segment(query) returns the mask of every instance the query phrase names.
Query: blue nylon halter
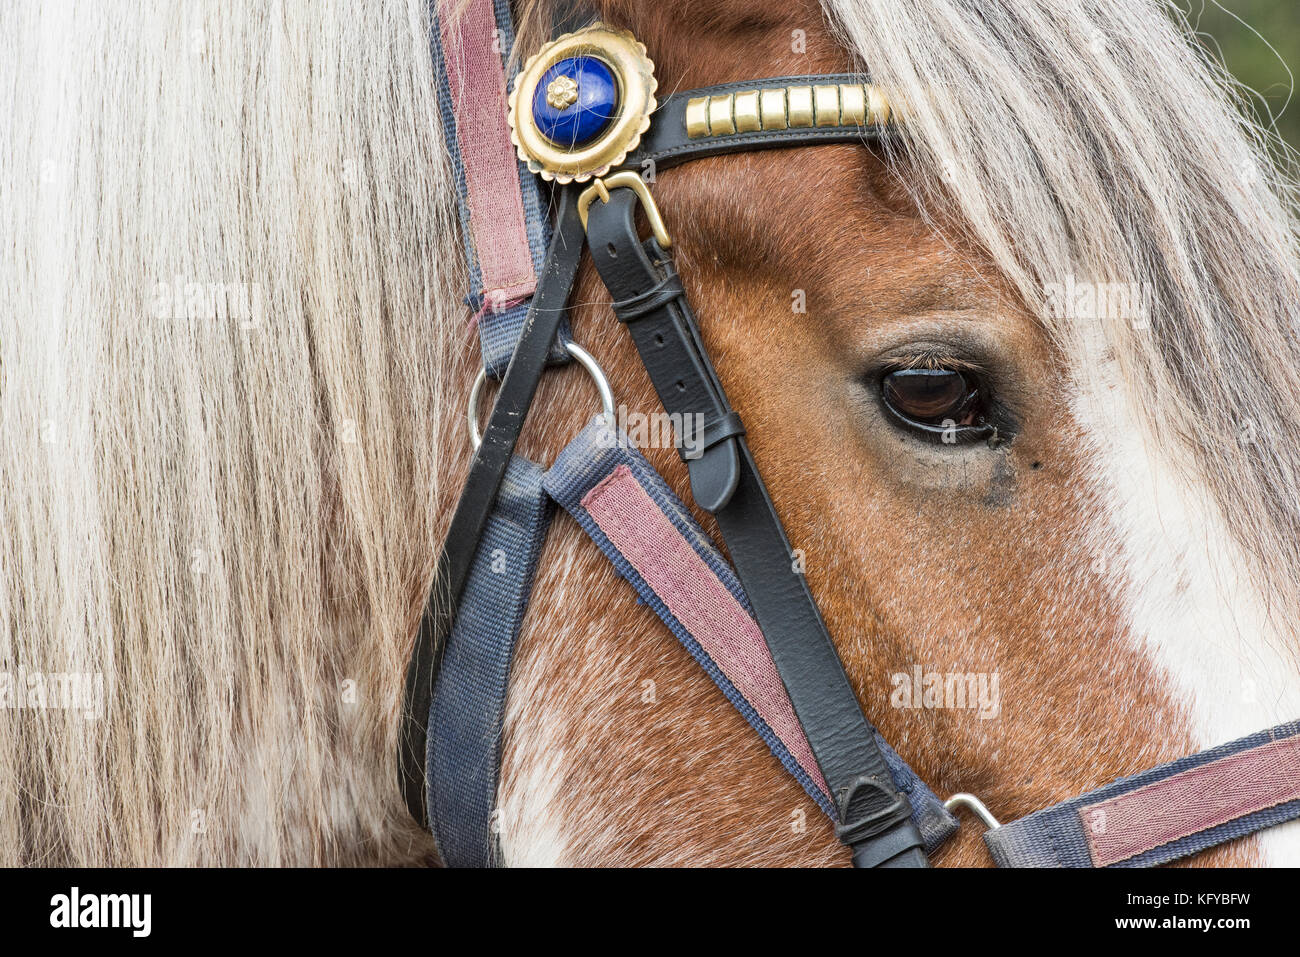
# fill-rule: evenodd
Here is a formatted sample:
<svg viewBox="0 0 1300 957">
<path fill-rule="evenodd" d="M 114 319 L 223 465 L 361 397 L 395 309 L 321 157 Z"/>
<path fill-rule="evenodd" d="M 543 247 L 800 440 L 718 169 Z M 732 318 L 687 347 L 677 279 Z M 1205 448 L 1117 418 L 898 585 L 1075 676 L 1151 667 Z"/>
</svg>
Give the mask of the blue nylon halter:
<svg viewBox="0 0 1300 957">
<path fill-rule="evenodd" d="M 463 251 L 471 287 L 465 301 L 472 312 L 480 315 L 478 326 L 483 365 L 491 378 L 501 378 L 513 354 L 527 316 L 531 298 L 511 304 L 498 312 L 486 309 L 481 271 L 473 240 L 465 169 L 457 133 L 456 117 L 450 92 L 440 31 L 437 27 L 436 0 L 431 0 L 431 7 L 435 12 L 431 50 L 435 72 L 441 124 L 456 184 Z M 539 180 L 519 161 L 517 169 L 528 240 L 535 271 L 540 273 L 550 241 L 551 227 Z M 514 29 L 508 0 L 494 0 L 493 9 L 504 68 L 509 68 L 508 54 L 514 43 Z M 550 363 L 561 364 L 570 361 L 565 346 L 571 339 L 566 319 L 562 324 L 549 358 Z"/>
<path fill-rule="evenodd" d="M 1006 867 L 1094 867 L 1088 845 L 1084 809 L 1103 800 L 1130 793 L 1208 763 L 1270 743 L 1300 736 L 1300 721 L 1293 721 L 1168 763 L 1116 781 L 1105 786 L 986 832 L 983 838 L 996 864 Z M 1160 846 L 1110 866 L 1120 867 L 1146 867 L 1160 865 L 1300 817 L 1300 799 L 1252 812 Z"/>
</svg>

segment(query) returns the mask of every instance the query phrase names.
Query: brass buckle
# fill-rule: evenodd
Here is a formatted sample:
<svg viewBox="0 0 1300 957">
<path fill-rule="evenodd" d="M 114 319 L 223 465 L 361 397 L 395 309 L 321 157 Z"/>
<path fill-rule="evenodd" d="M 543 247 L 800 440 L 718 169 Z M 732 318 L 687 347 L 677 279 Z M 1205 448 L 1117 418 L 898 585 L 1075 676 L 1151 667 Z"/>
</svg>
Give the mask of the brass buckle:
<svg viewBox="0 0 1300 957">
<path fill-rule="evenodd" d="M 603 203 L 608 203 L 610 195 L 609 190 L 615 188 L 630 188 L 637 195 L 644 209 L 652 232 L 661 247 L 666 249 L 672 246 L 672 241 L 648 187 L 636 171 L 624 170 L 596 180 L 579 195 L 577 209 L 584 231 L 587 227 L 589 207 L 598 196 Z"/>
</svg>

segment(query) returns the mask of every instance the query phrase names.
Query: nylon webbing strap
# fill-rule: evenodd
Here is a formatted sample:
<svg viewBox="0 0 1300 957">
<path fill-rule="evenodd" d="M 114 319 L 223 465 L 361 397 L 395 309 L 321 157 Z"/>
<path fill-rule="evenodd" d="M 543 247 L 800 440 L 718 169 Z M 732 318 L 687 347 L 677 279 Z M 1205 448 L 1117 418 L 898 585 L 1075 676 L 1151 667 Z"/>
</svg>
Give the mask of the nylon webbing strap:
<svg viewBox="0 0 1300 957">
<path fill-rule="evenodd" d="M 511 459 L 493 511 L 486 524 L 445 650 L 429 711 L 427 764 L 429 822 L 445 865 L 459 867 L 485 867 L 496 863 L 497 847 L 492 825 L 498 784 L 505 699 L 514 647 L 529 599 L 536 566 L 549 523 L 550 502 L 542 486 L 542 469 L 517 455 Z"/>
<path fill-rule="evenodd" d="M 753 616 L 749 601 L 731 567 L 690 512 L 628 438 L 598 416 L 561 453 L 543 480 L 548 493 L 573 517 L 751 725 L 770 750 L 833 821 L 837 814 Z M 934 850 L 955 832 L 958 823 L 939 800 L 877 733 L 876 739 L 896 786 L 910 797 L 913 817 L 928 850 Z"/>
<path fill-rule="evenodd" d="M 441 123 L 456 182 L 463 246 L 471 286 L 466 302 L 476 315 L 484 368 L 494 379 L 503 375 L 521 336 L 549 243 L 551 229 L 540 182 L 516 157 L 506 121 L 509 78 L 505 69 L 514 40 L 509 0 L 435 0 L 432 52 L 436 73 Z M 551 363 L 567 363 L 568 323 L 561 323 L 558 339 L 552 344 L 548 358 Z"/>
<path fill-rule="evenodd" d="M 434 580 L 406 675 L 404 714 L 399 740 L 399 781 L 408 809 L 418 822 L 427 825 L 425 765 L 429 711 L 433 679 L 439 669 L 439 657 L 455 616 L 457 604 L 476 552 L 480 535 L 486 523 L 546 363 L 549 347 L 563 318 L 585 239 L 573 189 L 561 190 L 559 215 L 549 254 L 512 360 L 501 383 L 481 444 L 471 464 L 469 477 L 453 514 L 449 531 L 437 561 Z"/>
<path fill-rule="evenodd" d="M 561 454 L 548 472 L 517 455 L 511 459 L 494 508 L 484 528 L 437 675 L 428 720 L 427 769 L 429 823 L 445 865 L 482 868 L 500 862 L 494 826 L 506 695 L 513 655 L 549 522 L 552 497 L 568 510 L 752 726 L 772 752 L 833 821 L 837 817 L 826 787 L 768 656 L 766 681 L 758 658 L 767 653 L 745 595 L 729 565 L 685 507 L 623 433 L 614 433 L 599 415 Z M 934 850 L 953 834 L 958 824 L 931 791 L 877 733 L 877 741 L 896 785 L 911 798 L 913 818 L 929 850 Z M 607 501 L 619 491 L 611 480 L 625 477 L 643 497 L 673 547 L 699 561 L 689 580 L 658 576 L 646 563 L 671 564 L 646 517 Z M 631 537 L 621 539 L 609 520 L 609 508 Z M 683 602 L 703 610 L 698 616 L 683 610 Z"/>
<path fill-rule="evenodd" d="M 1300 721 L 1294 721 L 1123 779 L 987 832 L 984 839 L 996 864 L 1011 867 L 1147 867 L 1166 863 L 1300 816 Z"/>
</svg>

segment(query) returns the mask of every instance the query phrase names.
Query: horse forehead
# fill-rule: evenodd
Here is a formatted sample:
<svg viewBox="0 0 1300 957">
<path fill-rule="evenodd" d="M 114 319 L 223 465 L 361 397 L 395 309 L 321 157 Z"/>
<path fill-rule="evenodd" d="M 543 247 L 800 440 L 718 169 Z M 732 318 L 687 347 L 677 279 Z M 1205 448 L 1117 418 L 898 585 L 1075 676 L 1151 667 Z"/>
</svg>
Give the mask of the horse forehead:
<svg viewBox="0 0 1300 957">
<path fill-rule="evenodd" d="M 856 314 L 909 315 L 973 311 L 983 315 L 1016 313 L 1015 299 L 996 270 L 979 251 L 961 242 L 957 230 L 940 232 L 922 219 L 896 176 L 868 149 L 849 144 L 720 156 L 663 173 L 656 189 L 660 206 L 679 244 L 685 276 L 715 269 L 744 277 L 741 285 L 712 282 L 698 291 L 707 296 L 752 296 L 754 284 L 787 282 L 831 302 L 857 303 Z"/>
<path fill-rule="evenodd" d="M 825 248 L 828 241 L 859 245 L 876 234 L 882 239 L 900 229 L 923 234 L 913 206 L 893 188 L 893 178 L 869 149 L 842 144 L 792 149 L 780 149 L 715 157 L 663 172 L 658 188 L 662 210 L 675 232 L 724 249 L 734 245 L 754 258 L 776 254 L 778 258 Z"/>
</svg>

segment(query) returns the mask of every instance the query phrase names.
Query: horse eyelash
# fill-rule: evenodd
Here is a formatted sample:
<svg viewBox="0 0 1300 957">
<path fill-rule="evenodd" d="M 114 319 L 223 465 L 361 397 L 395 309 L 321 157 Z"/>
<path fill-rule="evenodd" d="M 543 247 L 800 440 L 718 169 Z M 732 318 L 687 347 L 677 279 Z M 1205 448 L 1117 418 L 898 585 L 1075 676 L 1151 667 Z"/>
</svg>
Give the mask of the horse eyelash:
<svg viewBox="0 0 1300 957">
<path fill-rule="evenodd" d="M 949 370 L 969 373 L 976 376 L 984 376 L 985 370 L 979 363 L 969 359 L 958 358 L 932 349 L 918 352 L 896 356 L 887 363 L 885 371 L 889 372 L 918 369 L 933 370 Z"/>
</svg>

